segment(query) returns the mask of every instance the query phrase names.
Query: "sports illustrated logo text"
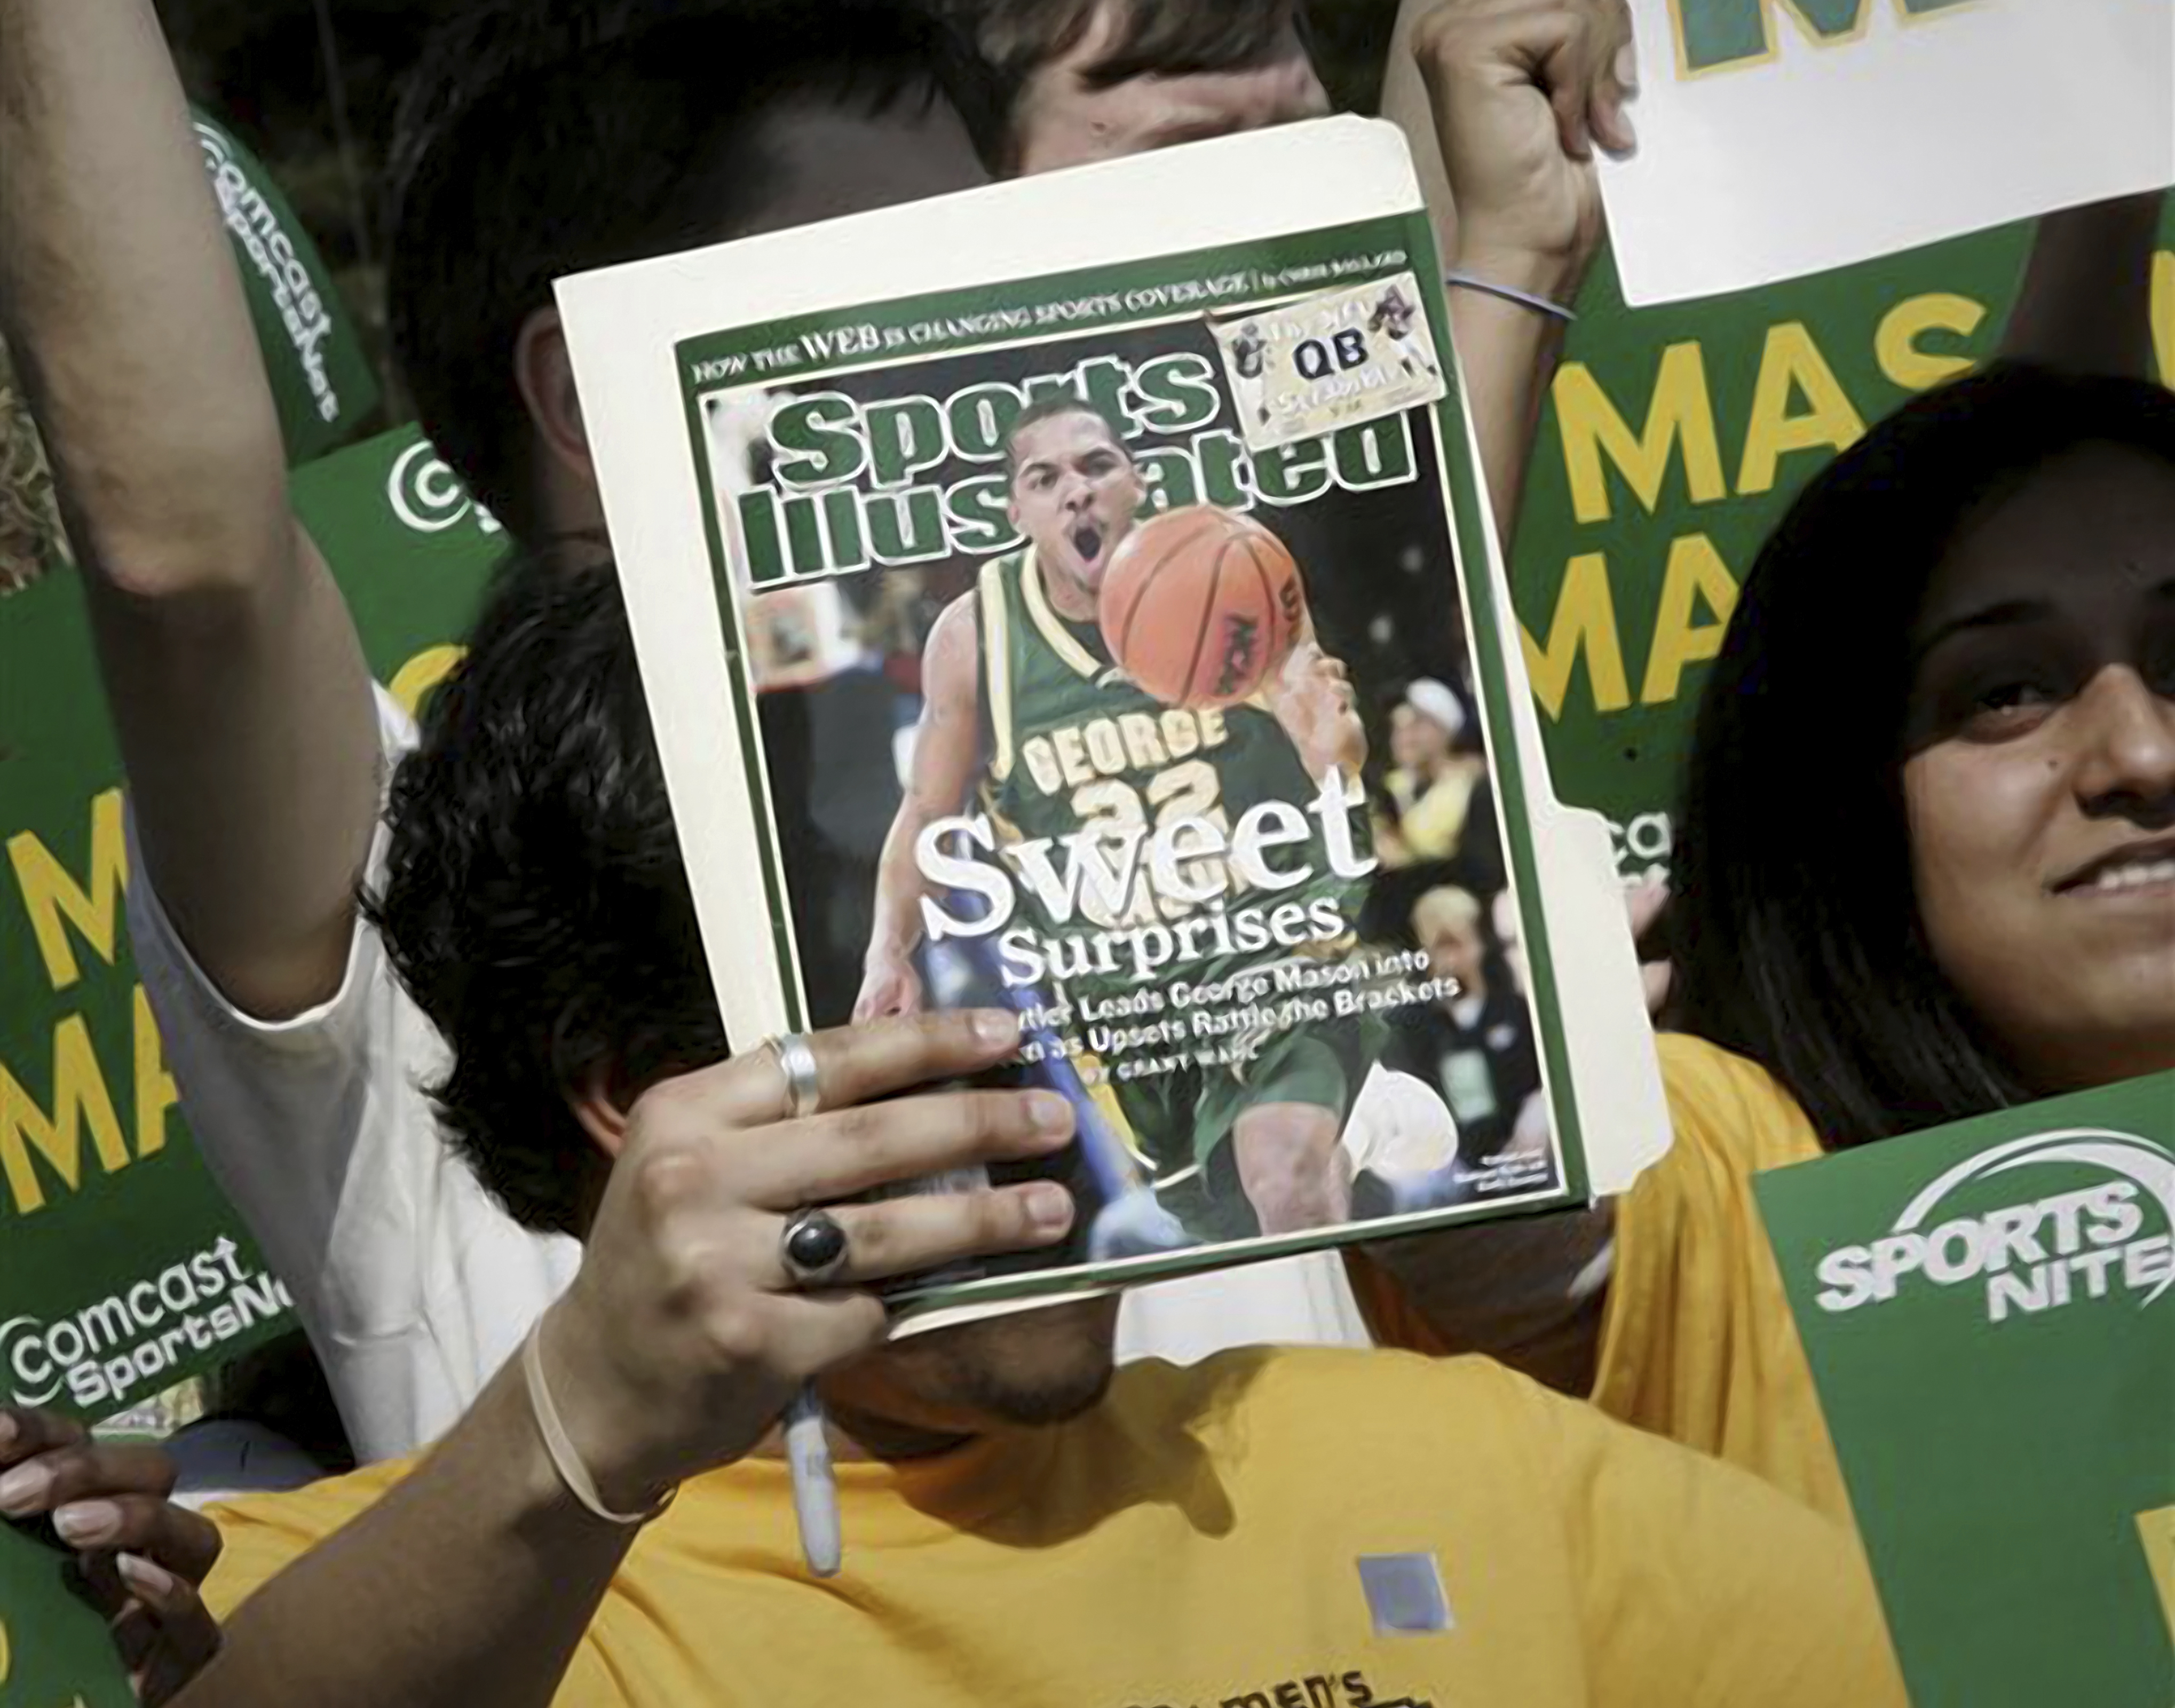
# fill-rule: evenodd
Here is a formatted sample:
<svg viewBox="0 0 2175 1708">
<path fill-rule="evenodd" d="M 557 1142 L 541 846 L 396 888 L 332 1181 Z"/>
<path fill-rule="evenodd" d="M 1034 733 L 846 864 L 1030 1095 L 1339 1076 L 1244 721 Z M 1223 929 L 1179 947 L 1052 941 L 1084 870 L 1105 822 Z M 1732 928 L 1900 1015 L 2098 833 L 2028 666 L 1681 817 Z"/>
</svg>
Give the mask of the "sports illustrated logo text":
<svg viewBox="0 0 2175 1708">
<path fill-rule="evenodd" d="M 1967 1285 L 1982 1288 L 1987 1320 L 1993 1324 L 2099 1299 L 2133 1294 L 2141 1308 L 2175 1288 L 2175 1154 L 2155 1141 L 2107 1130 L 2075 1129 L 2039 1134 L 1997 1145 L 1950 1168 L 1917 1194 L 1884 1237 L 1828 1252 L 1817 1264 L 1820 1308 L 1834 1314 L 1893 1300 L 1906 1290 Z M 1942 1217 L 1943 1206 L 1961 1190 L 2052 1163 L 2101 1170 L 2106 1179 L 2055 1194 L 2030 1197 L 1988 1212 Z"/>
</svg>

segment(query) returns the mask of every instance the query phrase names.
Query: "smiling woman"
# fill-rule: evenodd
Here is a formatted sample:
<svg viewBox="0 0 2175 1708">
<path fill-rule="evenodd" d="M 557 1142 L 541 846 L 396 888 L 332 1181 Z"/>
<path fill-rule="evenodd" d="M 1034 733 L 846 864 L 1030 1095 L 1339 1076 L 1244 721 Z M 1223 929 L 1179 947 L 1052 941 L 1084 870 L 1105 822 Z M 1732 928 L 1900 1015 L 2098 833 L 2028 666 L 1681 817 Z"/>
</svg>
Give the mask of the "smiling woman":
<svg viewBox="0 0 2175 1708">
<path fill-rule="evenodd" d="M 1682 996 L 1688 1029 L 1767 1068 L 1804 1109 L 1825 1147 L 1840 1147 L 2169 1065 L 2175 1055 L 2175 396 L 2140 381 L 2067 377 L 2010 366 L 1933 393 L 1882 424 L 1808 486 L 1758 561 L 1703 701 L 1691 759 L 1679 857 Z M 1846 836 L 1808 834 L 1808 808 Z"/>
</svg>

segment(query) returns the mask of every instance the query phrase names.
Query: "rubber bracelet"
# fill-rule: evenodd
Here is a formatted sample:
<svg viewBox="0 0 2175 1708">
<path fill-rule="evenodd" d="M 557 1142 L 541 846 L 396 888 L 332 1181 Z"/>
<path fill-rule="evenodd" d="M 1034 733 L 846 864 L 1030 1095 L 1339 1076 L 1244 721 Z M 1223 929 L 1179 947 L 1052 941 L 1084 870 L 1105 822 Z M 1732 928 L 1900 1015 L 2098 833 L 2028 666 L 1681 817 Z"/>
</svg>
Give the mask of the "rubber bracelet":
<svg viewBox="0 0 2175 1708">
<path fill-rule="evenodd" d="M 1573 310 L 1552 300 L 1474 276 L 1458 273 L 1445 274 L 1445 285 L 1480 291 L 1562 320 L 1567 323 L 1576 322 L 1578 317 Z"/>
<path fill-rule="evenodd" d="M 631 1528 L 645 1525 L 662 1515 L 672 1504 L 678 1489 L 670 1489 L 651 1510 L 637 1514 L 620 1514 L 605 1505 L 563 1424 L 546 1385 L 540 1362 L 541 1319 L 533 1326 L 523 1342 L 522 1358 L 530 1406 L 549 1457 L 562 1481 L 578 1502 L 593 1515 L 615 1526 Z"/>
</svg>

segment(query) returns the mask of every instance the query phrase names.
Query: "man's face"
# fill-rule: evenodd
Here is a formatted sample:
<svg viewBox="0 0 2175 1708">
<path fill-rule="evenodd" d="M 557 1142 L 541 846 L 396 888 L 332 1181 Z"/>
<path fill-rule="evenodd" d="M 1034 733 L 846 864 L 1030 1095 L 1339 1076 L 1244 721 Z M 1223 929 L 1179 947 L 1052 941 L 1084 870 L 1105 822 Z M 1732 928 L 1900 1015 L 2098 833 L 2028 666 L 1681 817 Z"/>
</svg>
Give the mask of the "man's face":
<svg viewBox="0 0 2175 1708">
<path fill-rule="evenodd" d="M 1250 69 L 1135 78 L 1101 88 L 1088 74 L 1104 61 L 1119 36 L 1125 0 L 1103 5 L 1072 51 L 1035 72 L 1017 101 L 1013 125 L 1021 171 L 1033 174 L 1327 114 L 1331 105 L 1295 29 L 1286 26 L 1281 49 Z M 1129 0 L 1132 4 L 1215 4 L 1217 0 Z"/>
<path fill-rule="evenodd" d="M 848 1431 L 881 1440 L 886 1430 L 908 1429 L 928 1434 L 975 1434 L 995 1425 L 1038 1426 L 1062 1423 L 1099 1402 L 1114 1372 L 1118 1299 L 1114 1295 L 1076 1301 L 932 1331 L 892 1343 L 823 1379 L 825 1401 Z"/>
<path fill-rule="evenodd" d="M 1422 946 L 1428 957 L 1432 978 L 1456 979 L 1461 992 L 1477 988 L 1481 979 L 1483 948 L 1476 922 L 1437 918 L 1424 933 Z"/>
<path fill-rule="evenodd" d="M 1112 555 L 1133 525 L 1143 494 L 1136 468 L 1105 421 L 1093 412 L 1069 410 L 1032 423 L 1013 437 L 1011 519 L 1033 545 L 1044 572 L 1061 577 L 1091 595 L 1098 592 Z"/>
</svg>

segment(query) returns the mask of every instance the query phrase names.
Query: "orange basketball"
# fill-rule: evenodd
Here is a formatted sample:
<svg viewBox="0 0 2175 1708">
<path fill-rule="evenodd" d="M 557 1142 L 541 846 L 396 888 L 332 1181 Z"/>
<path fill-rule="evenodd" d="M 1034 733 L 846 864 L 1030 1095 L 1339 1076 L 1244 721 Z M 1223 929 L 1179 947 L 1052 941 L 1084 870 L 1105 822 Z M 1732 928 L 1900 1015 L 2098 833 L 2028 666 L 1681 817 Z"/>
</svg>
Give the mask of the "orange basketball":
<svg viewBox="0 0 2175 1708">
<path fill-rule="evenodd" d="M 1100 632 L 1115 661 L 1142 690 L 1168 704 L 1201 708 L 1229 705 L 1250 697 L 1285 660 L 1304 624 L 1304 594 L 1298 567 L 1277 534 L 1251 518 L 1206 504 L 1171 510 L 1136 527 L 1115 553 L 1098 594 Z"/>
</svg>

